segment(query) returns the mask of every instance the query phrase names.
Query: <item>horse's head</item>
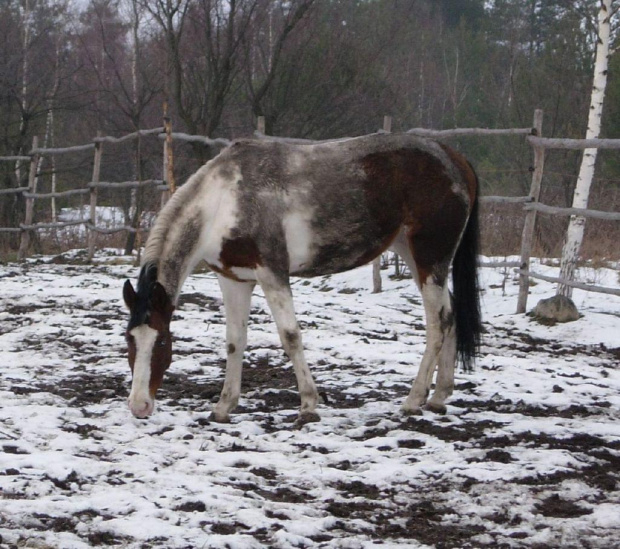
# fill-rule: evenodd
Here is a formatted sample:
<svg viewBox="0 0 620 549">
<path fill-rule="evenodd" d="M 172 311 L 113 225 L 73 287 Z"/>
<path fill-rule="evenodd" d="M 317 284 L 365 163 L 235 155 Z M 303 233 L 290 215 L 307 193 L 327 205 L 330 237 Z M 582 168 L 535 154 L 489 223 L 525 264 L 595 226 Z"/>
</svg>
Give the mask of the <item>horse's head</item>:
<svg viewBox="0 0 620 549">
<path fill-rule="evenodd" d="M 146 418 L 153 412 L 156 392 L 162 383 L 164 374 L 171 362 L 172 353 L 171 336 L 169 327 L 174 307 L 171 300 L 163 286 L 156 280 L 157 272 L 154 266 L 150 269 L 143 269 L 139 277 L 137 293 L 130 281 L 126 281 L 123 290 L 124 300 L 130 311 L 130 317 L 126 332 L 129 364 L 132 372 L 132 386 L 128 401 L 131 411 L 135 417 Z"/>
</svg>

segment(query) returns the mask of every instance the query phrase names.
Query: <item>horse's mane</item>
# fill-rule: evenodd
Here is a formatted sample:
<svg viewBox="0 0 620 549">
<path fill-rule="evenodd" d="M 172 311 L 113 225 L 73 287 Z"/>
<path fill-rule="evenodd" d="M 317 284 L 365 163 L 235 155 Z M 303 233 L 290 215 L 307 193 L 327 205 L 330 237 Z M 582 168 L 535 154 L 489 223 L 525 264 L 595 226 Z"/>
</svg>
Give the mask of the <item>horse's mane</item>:
<svg viewBox="0 0 620 549">
<path fill-rule="evenodd" d="M 153 286 L 157 280 L 157 266 L 150 262 L 143 264 L 139 274 L 137 289 L 137 298 L 135 303 L 135 307 L 132 308 L 131 315 L 129 320 L 128 329 L 147 323 L 149 313 L 150 297 Z"/>
<path fill-rule="evenodd" d="M 154 224 L 150 231 L 145 247 L 142 262 L 143 267 L 149 264 L 158 265 L 171 224 L 177 219 L 188 193 L 192 183 L 197 174 L 195 174 L 181 187 L 176 192 L 165 205 L 158 215 Z"/>
</svg>

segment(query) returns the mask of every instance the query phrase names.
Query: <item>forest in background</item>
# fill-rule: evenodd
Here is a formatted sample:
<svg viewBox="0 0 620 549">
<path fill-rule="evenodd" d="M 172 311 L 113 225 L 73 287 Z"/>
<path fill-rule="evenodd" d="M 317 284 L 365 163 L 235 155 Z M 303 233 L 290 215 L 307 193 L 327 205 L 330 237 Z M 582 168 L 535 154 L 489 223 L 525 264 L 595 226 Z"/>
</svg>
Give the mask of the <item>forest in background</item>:
<svg viewBox="0 0 620 549">
<path fill-rule="evenodd" d="M 43 0 L 0 0 L 0 157 L 28 153 L 34 135 L 42 147 L 58 147 L 90 142 L 96 134 L 118 135 L 162 125 L 163 105 L 167 99 L 173 130 L 212 137 L 238 138 L 252 135 L 258 116 L 265 116 L 267 134 L 317 139 L 359 135 L 377 131 L 385 114 L 393 116 L 393 132 L 418 127 L 438 129 L 462 127 L 531 127 L 534 109 L 544 109 L 543 136 L 580 138 L 585 135 L 596 40 L 597 0 L 96 0 L 88 2 Z M 449 141 L 470 158 L 479 173 L 484 194 L 525 195 L 530 185 L 531 149 L 521 137 L 472 137 Z M 161 143 L 154 138 L 105 149 L 101 180 L 116 181 L 161 176 Z M 559 151 L 548 153 L 542 197 L 545 203 L 569 206 L 581 158 L 579 151 Z M 58 190 L 80 186 L 91 177 L 92 153 L 45 161 L 40 166 L 39 189 L 48 191 L 55 173 Z M 616 151 L 601 151 L 590 203 L 593 208 L 617 210 L 620 203 L 620 162 Z M 620 57 L 616 51 L 611 58 L 602 137 L 620 137 Z M 218 151 L 200 144 L 175 145 L 175 168 L 179 182 Z M 520 210 L 498 205 L 486 221 L 505 231 L 504 253 L 511 253 L 519 238 Z M 539 243 L 547 254 L 558 253 L 566 220 L 540 218 Z M 0 226 L 17 226 L 24 215 L 22 195 L 1 196 Z M 27 165 L 0 162 L 0 189 L 26 185 Z M 618 244 L 609 224 L 590 222 L 588 230 L 601 233 L 592 255 L 604 256 Z M 16 236 L 0 236 L 0 248 L 16 248 Z M 127 216 L 131 216 L 129 195 L 124 200 Z M 38 219 L 49 214 L 39 204 Z"/>
</svg>

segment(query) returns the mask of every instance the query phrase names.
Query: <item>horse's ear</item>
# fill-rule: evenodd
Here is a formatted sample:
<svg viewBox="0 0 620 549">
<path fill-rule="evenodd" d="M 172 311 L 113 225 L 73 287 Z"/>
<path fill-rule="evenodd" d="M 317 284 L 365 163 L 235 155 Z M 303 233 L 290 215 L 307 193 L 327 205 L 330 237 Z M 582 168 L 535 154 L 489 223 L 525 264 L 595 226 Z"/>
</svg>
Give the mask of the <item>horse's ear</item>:
<svg viewBox="0 0 620 549">
<path fill-rule="evenodd" d="M 155 282 L 152 288 L 151 299 L 151 304 L 153 308 L 159 312 L 167 315 L 171 315 L 174 309 L 174 307 L 170 298 L 161 283 Z"/>
<path fill-rule="evenodd" d="M 133 309 L 136 303 L 136 293 L 130 281 L 131 280 L 126 280 L 126 281 L 123 287 L 123 295 L 124 301 L 127 307 L 131 310 Z"/>
</svg>

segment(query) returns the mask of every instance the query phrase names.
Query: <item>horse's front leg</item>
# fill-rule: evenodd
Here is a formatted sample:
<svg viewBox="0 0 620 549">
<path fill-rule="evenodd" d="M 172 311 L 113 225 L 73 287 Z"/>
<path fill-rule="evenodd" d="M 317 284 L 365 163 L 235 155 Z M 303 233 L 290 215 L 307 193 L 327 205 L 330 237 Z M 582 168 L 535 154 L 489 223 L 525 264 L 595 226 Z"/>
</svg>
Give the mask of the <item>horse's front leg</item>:
<svg viewBox="0 0 620 549">
<path fill-rule="evenodd" d="M 238 282 L 226 278 L 218 275 L 218 278 L 224 301 L 226 318 L 226 335 L 227 355 L 225 379 L 219 402 L 215 405 L 211 418 L 216 422 L 230 422 L 229 414 L 237 405 L 239 398 L 241 386 L 242 366 L 243 355 L 247 344 L 247 328 L 250 309 L 252 292 L 255 284 Z"/>
<path fill-rule="evenodd" d="M 287 277 L 278 277 L 266 268 L 259 268 L 257 272 L 257 279 L 263 290 L 270 309 L 276 323 L 282 344 L 293 365 L 298 384 L 301 402 L 300 414 L 296 424 L 300 426 L 306 423 L 319 421 L 321 417 L 315 412 L 318 399 L 318 392 L 305 358 L 303 349 L 301 332 L 296 318 L 290 285 Z"/>
</svg>

